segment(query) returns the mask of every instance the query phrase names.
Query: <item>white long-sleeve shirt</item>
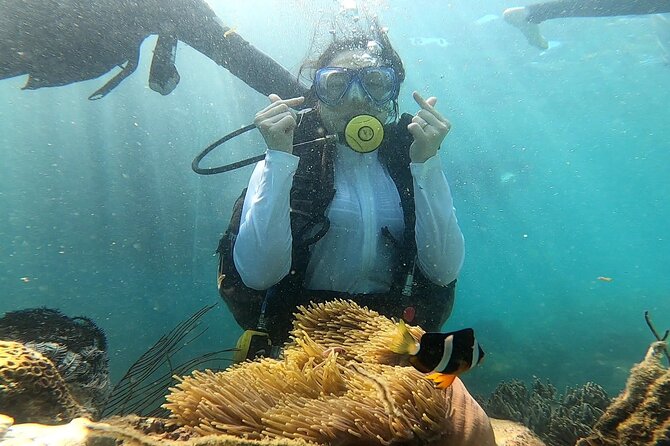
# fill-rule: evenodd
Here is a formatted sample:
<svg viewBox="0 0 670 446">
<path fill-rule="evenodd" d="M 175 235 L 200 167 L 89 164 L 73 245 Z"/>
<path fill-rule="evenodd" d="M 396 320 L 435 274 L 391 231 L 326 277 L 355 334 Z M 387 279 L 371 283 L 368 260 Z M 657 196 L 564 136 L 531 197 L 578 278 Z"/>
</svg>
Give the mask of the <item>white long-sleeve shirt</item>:
<svg viewBox="0 0 670 446">
<path fill-rule="evenodd" d="M 379 160 L 377 151 L 365 154 L 355 152 L 343 145 L 338 145 L 334 165 L 334 185 L 336 193 L 326 212 L 331 224 L 324 237 L 310 247 L 310 256 L 304 284 L 307 289 L 336 291 L 351 293 L 383 293 L 389 291 L 392 283 L 393 247 L 382 233 L 380 228 L 387 226 L 394 237 L 400 241 L 405 228 L 398 190 Z M 244 283 L 252 289 L 265 290 L 278 282 L 290 272 L 292 247 L 289 208 L 290 191 L 299 158 L 291 154 L 269 149 L 264 160 L 257 164 L 252 174 L 243 206 L 241 222 L 233 253 L 235 265 Z M 410 163 L 414 186 L 416 222 L 415 230 L 419 268 L 430 281 L 445 286 L 456 278 L 463 263 L 464 241 L 454 212 L 452 196 L 438 157 L 434 155 L 423 163 Z"/>
</svg>

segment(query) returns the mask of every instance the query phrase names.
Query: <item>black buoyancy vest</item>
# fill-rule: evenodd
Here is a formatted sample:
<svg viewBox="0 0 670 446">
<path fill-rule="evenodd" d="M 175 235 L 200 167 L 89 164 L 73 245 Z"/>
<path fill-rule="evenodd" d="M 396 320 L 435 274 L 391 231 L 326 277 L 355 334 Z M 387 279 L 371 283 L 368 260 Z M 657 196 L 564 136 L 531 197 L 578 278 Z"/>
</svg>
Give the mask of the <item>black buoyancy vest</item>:
<svg viewBox="0 0 670 446">
<path fill-rule="evenodd" d="M 320 238 L 328 229 L 327 208 L 334 196 L 334 143 L 308 144 L 294 148 L 294 154 L 300 157 L 290 194 L 291 214 L 291 228 L 293 240 L 292 266 L 289 274 L 270 290 L 265 310 L 265 326 L 274 344 L 285 342 L 292 325 L 292 315 L 298 306 L 337 297 L 352 299 L 386 316 L 406 319 L 409 323 L 420 325 L 428 331 L 438 330 L 450 315 L 455 295 L 455 280 L 445 287 L 434 284 L 423 275 L 419 268 L 414 268 L 416 254 L 415 229 L 415 212 L 413 182 L 410 170 L 409 147 L 414 139 L 406 128 L 413 116 L 404 113 L 398 122 L 386 125 L 384 139 L 379 149 L 380 161 L 388 171 L 399 192 L 404 216 L 405 230 L 402 240 L 393 240 L 387 230 L 383 230 L 398 251 L 391 289 L 388 293 L 355 295 L 326 291 L 307 290 L 303 286 L 304 276 L 309 260 L 309 246 Z M 235 203 L 228 228 L 218 243 L 219 264 L 217 281 L 219 292 L 240 326 L 245 329 L 256 329 L 267 291 L 259 291 L 246 287 L 234 265 L 233 248 L 239 229 L 246 188 Z M 294 145 L 324 136 L 325 132 L 315 113 L 303 116 L 295 132 Z M 413 273 L 410 282 L 411 293 L 407 290 L 408 273 Z"/>
</svg>

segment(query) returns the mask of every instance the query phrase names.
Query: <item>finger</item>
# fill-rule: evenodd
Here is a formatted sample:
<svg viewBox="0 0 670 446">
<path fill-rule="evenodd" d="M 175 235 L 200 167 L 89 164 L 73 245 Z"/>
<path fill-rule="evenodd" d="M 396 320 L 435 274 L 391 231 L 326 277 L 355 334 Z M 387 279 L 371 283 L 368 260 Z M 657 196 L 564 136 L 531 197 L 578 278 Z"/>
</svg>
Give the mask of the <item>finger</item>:
<svg viewBox="0 0 670 446">
<path fill-rule="evenodd" d="M 428 121 L 418 114 L 412 118 L 412 123 L 418 124 L 423 131 L 427 126 L 428 128 L 429 123 Z"/>
<path fill-rule="evenodd" d="M 419 93 L 415 91 L 416 95 L 415 99 L 419 104 L 420 105 L 423 103 L 427 104 L 429 107 L 434 108 L 435 105 L 437 101 L 436 97 L 432 96 L 426 99 L 423 98 Z"/>
<path fill-rule="evenodd" d="M 438 112 L 434 107 L 437 101 L 437 97 L 431 97 L 426 100 L 416 91 L 413 92 L 413 97 L 417 103 L 422 109 L 427 111 L 435 115 L 437 119 L 445 123 L 449 122 L 445 117 Z"/>
<path fill-rule="evenodd" d="M 279 103 L 263 110 L 257 113 L 254 120 L 257 122 L 265 120 L 277 115 L 287 113 L 296 113 L 292 109 L 285 104 Z"/>
<path fill-rule="evenodd" d="M 267 97 L 271 100 L 271 104 L 267 106 L 259 112 L 259 114 L 267 111 L 278 105 L 285 105 L 289 107 L 294 107 L 299 105 L 303 103 L 305 99 L 303 96 L 287 99 L 281 99 L 277 94 L 271 94 Z"/>
<path fill-rule="evenodd" d="M 262 121 L 278 114 L 289 112 L 297 119 L 297 115 L 296 111 L 291 108 L 292 105 L 298 105 L 304 101 L 304 97 L 298 97 L 285 100 L 278 100 L 266 107 L 262 110 L 257 113 L 254 118 L 254 122 L 257 124 Z M 276 96 L 275 94 L 270 96 Z"/>
<path fill-rule="evenodd" d="M 296 121 L 292 116 L 288 115 L 289 116 L 285 116 L 276 123 L 273 127 L 274 127 L 279 130 L 283 130 L 286 133 L 292 130 L 296 127 Z"/>
<path fill-rule="evenodd" d="M 425 100 L 417 91 L 413 91 L 413 98 L 422 109 L 431 110 L 433 110 L 436 102 L 436 98 L 432 97 L 428 99 L 431 100 L 432 104 Z"/>
<path fill-rule="evenodd" d="M 305 99 L 304 96 L 300 96 L 294 98 L 286 99 L 284 102 L 290 107 L 294 107 L 299 105 L 303 103 Z"/>
<path fill-rule="evenodd" d="M 428 137 L 424 131 L 423 127 L 419 124 L 415 122 L 411 122 L 407 127 L 408 130 L 413 137 L 414 137 L 415 141 L 422 143 L 426 143 L 428 138 Z"/>
<path fill-rule="evenodd" d="M 425 119 L 424 119 L 418 114 L 414 116 L 413 116 L 411 121 L 420 125 L 424 125 L 427 123 Z"/>
<path fill-rule="evenodd" d="M 296 119 L 293 113 L 289 112 L 280 113 L 275 115 L 266 117 L 262 119 L 260 119 L 256 125 L 264 129 L 268 129 L 272 127 L 286 117 L 291 117 L 295 123 Z"/>
<path fill-rule="evenodd" d="M 415 115 L 422 119 L 430 125 L 441 131 L 448 130 L 449 126 L 449 122 L 445 119 L 441 121 L 435 114 L 425 110 L 421 110 Z"/>
<path fill-rule="evenodd" d="M 268 96 L 272 103 L 271 105 L 279 103 L 280 104 L 285 104 L 290 107 L 293 107 L 299 105 L 304 102 L 305 98 L 302 96 L 286 99 L 281 99 L 277 94 L 272 94 Z"/>
</svg>

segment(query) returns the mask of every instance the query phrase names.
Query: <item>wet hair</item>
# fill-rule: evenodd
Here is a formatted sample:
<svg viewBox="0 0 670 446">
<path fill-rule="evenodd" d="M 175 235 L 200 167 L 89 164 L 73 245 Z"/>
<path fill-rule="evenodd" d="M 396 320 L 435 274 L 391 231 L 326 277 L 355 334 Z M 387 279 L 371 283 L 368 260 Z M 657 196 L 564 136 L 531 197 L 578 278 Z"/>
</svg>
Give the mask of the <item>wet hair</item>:
<svg viewBox="0 0 670 446">
<path fill-rule="evenodd" d="M 371 41 L 380 47 L 379 57 L 382 66 L 387 66 L 394 69 L 401 85 L 405 78 L 405 71 L 401 58 L 391 45 L 387 35 L 386 31 L 381 29 L 375 20 L 372 25 L 370 33 L 356 33 L 344 38 L 336 38 L 333 33 L 334 39 L 318 57 L 306 60 L 300 67 L 298 76 L 303 78 L 307 77 L 311 83 L 317 70 L 328 66 L 337 55 L 345 51 L 360 50 L 367 50 Z M 316 98 L 315 87 L 313 83 L 306 98 L 306 103 L 316 103 Z M 391 117 L 394 120 L 398 117 L 398 103 L 397 98 L 392 101 Z"/>
</svg>

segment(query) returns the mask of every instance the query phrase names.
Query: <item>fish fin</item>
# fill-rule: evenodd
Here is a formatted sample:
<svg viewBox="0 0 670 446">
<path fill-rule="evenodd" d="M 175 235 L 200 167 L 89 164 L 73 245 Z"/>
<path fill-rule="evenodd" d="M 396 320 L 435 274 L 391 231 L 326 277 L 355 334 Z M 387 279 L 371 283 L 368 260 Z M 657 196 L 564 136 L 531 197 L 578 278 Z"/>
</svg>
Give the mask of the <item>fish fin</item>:
<svg viewBox="0 0 670 446">
<path fill-rule="evenodd" d="M 419 344 L 412 334 L 409 331 L 405 322 L 401 320 L 398 325 L 396 334 L 391 342 L 389 347 L 392 352 L 399 354 L 403 354 L 416 355 L 419 350 Z"/>
<path fill-rule="evenodd" d="M 452 385 L 456 377 L 456 375 L 445 374 L 436 372 L 437 373 L 431 373 L 425 377 L 436 384 L 438 389 L 445 389 Z"/>
</svg>

